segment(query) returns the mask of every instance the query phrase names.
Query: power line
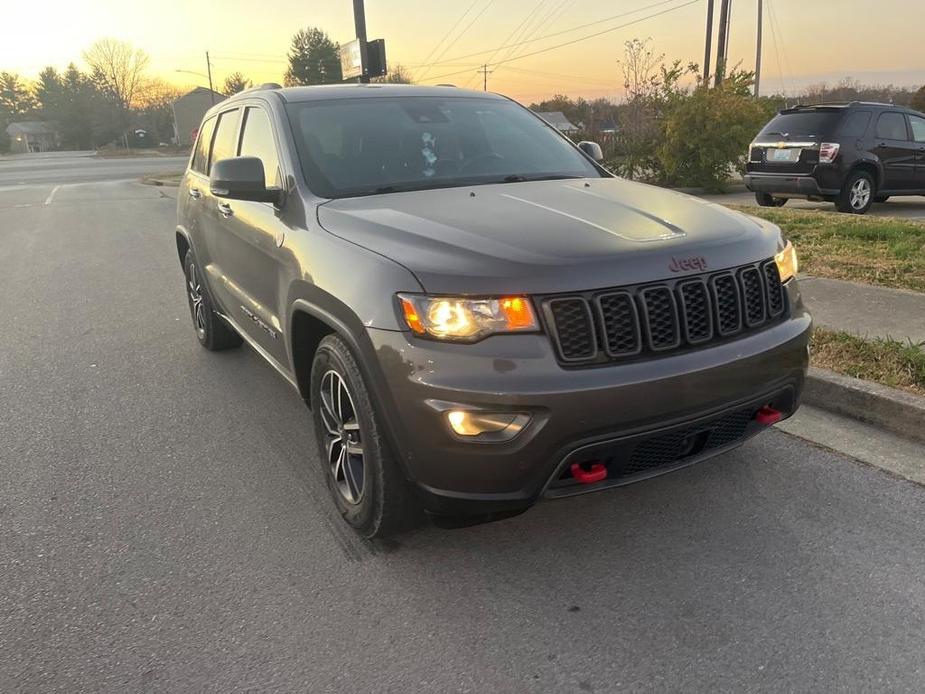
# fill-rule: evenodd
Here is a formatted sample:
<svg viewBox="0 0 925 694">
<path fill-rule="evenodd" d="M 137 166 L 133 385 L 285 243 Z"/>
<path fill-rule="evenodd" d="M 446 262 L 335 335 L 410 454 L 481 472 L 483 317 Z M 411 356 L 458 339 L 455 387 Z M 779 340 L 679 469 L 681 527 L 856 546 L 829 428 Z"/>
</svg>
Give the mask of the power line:
<svg viewBox="0 0 925 694">
<path fill-rule="evenodd" d="M 613 27 L 539 50 L 523 54 L 504 60 L 496 62 L 495 65 L 500 65 L 506 63 L 540 54 L 597 37 L 641 22 L 650 19 L 699 3 L 702 0 L 689 0 L 689 1 L 677 6 Z"/>
<path fill-rule="evenodd" d="M 659 0 L 659 1 L 609 17 L 590 22 L 527 40 L 517 42 L 507 47 L 511 48 L 526 44 L 533 43 L 558 36 L 605 23 L 647 10 L 678 1 L 676 0 Z M 432 65 L 438 65 L 447 62 L 485 55 L 498 50 L 496 47 L 495 49 L 488 49 L 460 56 L 449 58 L 445 61 L 435 61 Z"/>
<path fill-rule="evenodd" d="M 440 60 L 447 52 L 451 48 L 456 44 L 485 13 L 492 4 L 493 4 L 494 0 L 489 0 L 482 9 L 456 36 L 441 52 L 436 61 L 426 68 L 420 79 L 423 80 L 425 75 L 433 65 L 438 64 Z"/>
<path fill-rule="evenodd" d="M 467 16 L 479 1 L 480 0 L 473 0 L 462 15 L 456 20 L 450 28 L 437 43 L 422 63 L 424 67 L 429 69 L 430 59 L 455 30 L 466 16 Z"/>
</svg>

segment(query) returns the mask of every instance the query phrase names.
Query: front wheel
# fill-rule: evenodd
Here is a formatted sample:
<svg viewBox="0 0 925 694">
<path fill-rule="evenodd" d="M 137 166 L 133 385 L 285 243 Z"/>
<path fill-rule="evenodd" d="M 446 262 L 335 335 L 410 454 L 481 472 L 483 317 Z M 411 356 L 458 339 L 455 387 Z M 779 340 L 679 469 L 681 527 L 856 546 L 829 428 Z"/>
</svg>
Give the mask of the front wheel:
<svg viewBox="0 0 925 694">
<path fill-rule="evenodd" d="M 352 353 L 340 337 L 331 335 L 322 340 L 315 355 L 311 376 L 311 396 L 315 435 L 323 472 L 338 512 L 364 538 L 379 538 L 393 535 L 414 525 L 421 515 L 420 506 L 410 483 L 406 480 L 383 435 L 364 378 Z"/>
<path fill-rule="evenodd" d="M 850 174 L 835 201 L 836 208 L 839 212 L 854 214 L 864 214 L 868 211 L 874 200 L 875 187 L 873 178 L 868 172 L 861 170 Z"/>
<path fill-rule="evenodd" d="M 762 207 L 781 207 L 786 204 L 787 200 L 786 198 L 781 198 L 775 197 L 768 193 L 762 192 L 756 192 L 755 196 L 757 204 Z"/>
</svg>

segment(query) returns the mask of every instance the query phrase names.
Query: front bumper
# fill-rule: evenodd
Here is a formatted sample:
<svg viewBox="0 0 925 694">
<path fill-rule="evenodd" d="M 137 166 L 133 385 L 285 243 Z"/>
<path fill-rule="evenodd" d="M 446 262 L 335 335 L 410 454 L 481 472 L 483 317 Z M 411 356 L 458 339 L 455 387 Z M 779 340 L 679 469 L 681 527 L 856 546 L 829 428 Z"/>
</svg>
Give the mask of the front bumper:
<svg viewBox="0 0 925 694">
<path fill-rule="evenodd" d="M 408 475 L 422 490 L 428 510 L 440 514 L 491 514 L 524 509 L 542 496 L 562 495 L 556 482 L 564 466 L 589 447 L 630 445 L 755 403 L 774 404 L 788 417 L 797 407 L 807 366 L 811 319 L 802 304 L 795 281 L 787 284 L 791 317 L 765 330 L 739 339 L 688 352 L 626 364 L 568 370 L 559 365 L 547 335 L 509 335 L 493 337 L 471 346 L 418 340 L 403 332 L 369 330 L 387 395 L 379 400 L 396 452 Z M 469 408 L 530 413 L 532 421 L 515 439 L 506 443 L 483 443 L 461 440 L 450 433 L 440 408 L 449 404 Z M 729 446 L 713 446 L 685 459 L 686 464 L 726 450 Z M 760 430 L 750 426 L 734 445 Z M 572 491 L 592 491 L 602 483 Z"/>
</svg>

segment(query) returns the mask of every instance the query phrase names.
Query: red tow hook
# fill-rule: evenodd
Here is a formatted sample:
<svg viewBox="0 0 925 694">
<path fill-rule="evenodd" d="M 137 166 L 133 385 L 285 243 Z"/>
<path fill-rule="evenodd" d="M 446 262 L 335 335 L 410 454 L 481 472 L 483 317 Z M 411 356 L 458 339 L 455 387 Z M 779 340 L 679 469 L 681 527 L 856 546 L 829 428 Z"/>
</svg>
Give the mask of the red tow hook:
<svg viewBox="0 0 925 694">
<path fill-rule="evenodd" d="M 754 418 L 757 423 L 764 425 L 772 425 L 782 420 L 783 416 L 781 412 L 769 406 L 763 406 L 756 414 Z"/>
<path fill-rule="evenodd" d="M 575 480 L 582 484 L 592 484 L 604 480 L 607 476 L 607 468 L 602 463 L 596 463 L 592 464 L 590 470 L 586 470 L 578 463 L 571 464 L 571 474 Z"/>
</svg>

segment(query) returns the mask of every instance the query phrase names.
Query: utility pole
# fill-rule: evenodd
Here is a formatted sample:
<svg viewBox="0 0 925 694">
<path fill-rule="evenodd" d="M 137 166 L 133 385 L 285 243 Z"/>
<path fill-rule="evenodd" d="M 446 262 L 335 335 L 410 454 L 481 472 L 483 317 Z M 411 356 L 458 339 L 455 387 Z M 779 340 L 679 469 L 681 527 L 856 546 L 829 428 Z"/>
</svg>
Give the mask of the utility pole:
<svg viewBox="0 0 925 694">
<path fill-rule="evenodd" d="M 728 39 L 731 4 L 731 0 L 722 0 L 721 4 L 719 24 L 719 32 L 717 46 L 717 54 L 716 71 L 714 85 L 718 87 L 722 82 L 725 76 L 727 57 Z"/>
<path fill-rule="evenodd" d="M 712 50 L 712 37 L 714 18 L 714 0 L 708 0 L 707 7 L 707 15 L 706 32 L 704 60 L 703 79 L 704 86 L 708 86 L 710 71 L 710 66 Z"/>
<path fill-rule="evenodd" d="M 355 32 L 359 45 L 361 57 L 361 63 L 362 71 L 359 77 L 359 83 L 370 83 L 370 78 L 368 72 L 367 43 L 367 36 L 364 0 L 353 0 L 353 8 L 355 24 Z"/>
<path fill-rule="evenodd" d="M 483 76 L 483 91 L 487 91 L 487 76 L 493 72 L 493 71 L 488 70 L 488 65 L 484 63 L 482 67 L 476 72 L 481 72 Z"/>
<path fill-rule="evenodd" d="M 214 92 L 212 78 L 211 68 L 211 64 L 208 50 L 205 53 L 207 64 L 207 72 L 209 84 L 210 96 L 211 105 L 215 105 Z"/>
<path fill-rule="evenodd" d="M 754 94 L 756 98 L 759 96 L 760 88 L 761 63 L 762 53 L 762 40 L 763 18 L 763 0 L 758 0 L 757 15 L 757 41 L 755 67 L 755 77 Z"/>
</svg>

